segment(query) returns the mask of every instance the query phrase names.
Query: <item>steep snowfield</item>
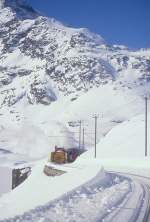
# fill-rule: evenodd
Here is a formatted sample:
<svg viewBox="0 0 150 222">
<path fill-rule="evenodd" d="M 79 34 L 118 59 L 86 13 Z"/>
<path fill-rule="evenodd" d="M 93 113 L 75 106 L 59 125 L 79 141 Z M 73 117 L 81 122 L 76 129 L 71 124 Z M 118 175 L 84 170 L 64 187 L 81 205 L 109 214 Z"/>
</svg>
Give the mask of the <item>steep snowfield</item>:
<svg viewBox="0 0 150 222">
<path fill-rule="evenodd" d="M 145 157 L 145 119 L 144 115 L 139 115 L 130 119 L 130 120 L 124 122 L 115 127 L 103 138 L 102 137 L 100 141 L 97 145 L 97 157 L 95 161 L 94 156 L 94 148 L 83 154 L 79 159 L 84 164 L 90 160 L 94 163 L 101 163 L 105 169 L 112 171 L 112 170 L 116 171 L 121 172 L 136 174 L 143 176 L 150 177 L 150 167 L 149 163 L 150 159 L 150 121 L 150 114 L 149 112 L 148 119 L 148 155 L 149 156 Z"/>
</svg>

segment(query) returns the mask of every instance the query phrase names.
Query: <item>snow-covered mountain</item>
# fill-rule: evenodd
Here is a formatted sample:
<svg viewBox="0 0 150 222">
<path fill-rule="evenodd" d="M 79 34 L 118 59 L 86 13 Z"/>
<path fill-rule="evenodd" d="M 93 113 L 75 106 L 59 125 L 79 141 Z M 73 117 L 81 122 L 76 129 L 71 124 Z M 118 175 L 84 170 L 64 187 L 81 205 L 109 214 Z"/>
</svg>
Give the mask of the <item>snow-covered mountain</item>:
<svg viewBox="0 0 150 222">
<path fill-rule="evenodd" d="M 83 28 L 74 28 L 68 27 L 57 21 L 43 16 L 36 11 L 25 0 L 1 0 L 0 3 L 0 99 L 0 111 L 1 131 L 11 123 L 18 122 L 21 126 L 25 122 L 29 122 L 39 126 L 49 136 L 54 131 L 53 124 L 49 122 L 51 120 L 60 121 L 55 124 L 56 137 L 60 128 L 64 130 L 64 126 L 60 125 L 66 121 L 82 117 L 87 118 L 91 112 L 103 112 L 112 107 L 116 107 L 118 103 L 123 103 L 123 98 L 127 102 L 129 98 L 135 98 L 141 95 L 149 94 L 150 70 L 150 49 L 131 50 L 124 46 L 112 45 L 108 45 L 102 37 L 96 34 L 92 33 L 87 29 Z M 115 118 L 113 116 L 107 121 L 105 121 L 106 128 L 101 132 L 104 134 L 114 126 L 114 122 L 126 120 L 128 116 L 128 111 L 127 113 Z M 140 113 L 142 107 L 138 108 L 139 103 L 134 103 L 134 107 L 130 108 L 130 117 Z M 23 148 L 19 153 L 26 153 Z M 12 147 L 6 145 L 9 151 Z M 17 142 L 12 142 L 15 147 Z M 104 94 L 107 98 L 105 102 Z M 19 151 L 15 149 L 16 154 Z M 82 113 L 81 117 L 79 112 Z"/>
<path fill-rule="evenodd" d="M 1 106 L 11 106 L 18 102 L 22 99 L 26 98 L 30 104 L 39 103 L 49 104 L 57 99 L 55 87 L 65 95 L 72 93 L 78 94 L 82 91 L 84 92 L 95 86 L 105 84 L 109 81 L 119 79 L 121 74 L 125 80 L 131 79 L 135 82 L 149 81 L 150 75 L 150 50 L 144 51 L 133 52 L 124 47 L 116 46 L 110 46 L 106 45 L 104 40 L 98 35 L 91 33 L 86 29 L 75 29 L 65 26 L 59 22 L 42 16 L 32 9 L 25 1 L 18 0 L 8 1 L 1 1 L 0 24 L 0 45 L 1 91 Z M 127 82 L 123 82 L 123 86 Z"/>
</svg>

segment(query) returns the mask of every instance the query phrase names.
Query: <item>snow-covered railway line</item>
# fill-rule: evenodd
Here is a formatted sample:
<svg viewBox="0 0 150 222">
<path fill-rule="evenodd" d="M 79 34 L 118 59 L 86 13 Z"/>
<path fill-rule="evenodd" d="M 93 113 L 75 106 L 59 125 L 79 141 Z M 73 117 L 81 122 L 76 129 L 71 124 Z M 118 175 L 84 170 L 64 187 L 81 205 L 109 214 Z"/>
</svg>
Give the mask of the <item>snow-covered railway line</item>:
<svg viewBox="0 0 150 222">
<path fill-rule="evenodd" d="M 24 222 L 28 221 L 35 222 L 47 221 L 52 222 L 88 222 L 86 221 L 94 222 L 101 221 L 113 210 L 114 206 L 118 206 L 126 197 L 131 191 L 131 180 L 125 177 L 119 176 L 115 174 L 107 174 L 106 179 L 103 183 L 99 177 L 95 177 L 90 181 L 76 189 L 64 195 L 58 199 L 50 202 L 43 206 L 38 207 L 24 214 L 13 218 L 2 220 L 4 222 Z"/>
<path fill-rule="evenodd" d="M 148 193 L 147 197 L 148 197 L 146 209 L 143 220 L 142 222 L 150 222 L 150 186 L 147 186 Z"/>
<path fill-rule="evenodd" d="M 104 184 L 100 183 L 100 179 L 92 180 L 83 185 L 76 189 L 64 195 L 56 200 L 50 202 L 44 206 L 40 206 L 34 209 L 27 212 L 22 215 L 0 221 L 1 222 L 28 222 L 26 221 L 35 222 L 88 222 L 86 221 L 95 222 L 148 222 L 150 205 L 149 198 L 150 194 L 149 185 L 141 180 L 130 175 L 127 176 L 124 174 L 109 173 L 107 180 Z"/>
<path fill-rule="evenodd" d="M 150 182 L 150 178 L 143 177 L 143 176 L 126 173 L 119 173 L 119 175 L 125 175 L 129 177 L 133 182 L 132 183 L 132 191 L 125 199 L 118 208 L 117 206 L 116 209 L 107 217 L 105 221 L 107 222 L 109 221 L 114 222 L 121 222 L 119 221 L 125 222 L 129 221 L 130 222 L 150 222 L 150 185 L 149 187 Z"/>
<path fill-rule="evenodd" d="M 143 179 L 144 177 L 139 176 L 135 176 L 137 177 L 137 181 L 138 179 L 140 183 L 141 181 L 142 187 L 143 185 L 145 195 L 144 196 L 143 200 L 143 204 L 139 213 L 139 217 L 137 221 L 138 222 L 150 222 L 150 178 L 148 182 L 146 178 L 146 181 L 144 178 L 144 182 Z"/>
</svg>

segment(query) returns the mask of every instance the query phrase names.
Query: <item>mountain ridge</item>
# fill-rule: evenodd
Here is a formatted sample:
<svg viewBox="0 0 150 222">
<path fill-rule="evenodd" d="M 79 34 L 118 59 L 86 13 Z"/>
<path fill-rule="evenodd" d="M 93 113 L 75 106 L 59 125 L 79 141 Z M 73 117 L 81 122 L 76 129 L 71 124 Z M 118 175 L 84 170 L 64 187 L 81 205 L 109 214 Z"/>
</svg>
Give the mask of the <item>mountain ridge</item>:
<svg viewBox="0 0 150 222">
<path fill-rule="evenodd" d="M 1 7 L 0 8 L 11 7 L 15 8 L 18 7 L 28 7 L 26 6 L 30 7 L 32 6 L 28 3 L 30 2 L 26 0 L 0 0 L 0 5 Z"/>
</svg>

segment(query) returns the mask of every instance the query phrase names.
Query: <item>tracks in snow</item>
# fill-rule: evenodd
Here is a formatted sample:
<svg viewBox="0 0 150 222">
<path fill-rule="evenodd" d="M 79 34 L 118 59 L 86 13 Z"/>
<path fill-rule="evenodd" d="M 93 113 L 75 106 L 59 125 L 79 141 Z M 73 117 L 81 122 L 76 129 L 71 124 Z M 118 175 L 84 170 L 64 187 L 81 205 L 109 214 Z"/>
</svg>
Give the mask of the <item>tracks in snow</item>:
<svg viewBox="0 0 150 222">
<path fill-rule="evenodd" d="M 90 181 L 80 187 L 69 193 L 64 195 L 58 199 L 51 202 L 43 206 L 41 206 L 22 215 L 7 220 L 3 220 L 3 222 L 9 222 L 7 221 L 16 222 L 28 222 L 26 221 L 35 222 L 77 222 L 86 222 L 88 221 L 93 222 L 102 221 L 105 216 L 110 213 L 114 205 L 120 204 L 131 190 L 130 180 L 127 179 L 121 176 L 118 176 L 114 174 L 108 174 L 106 178 L 102 180 L 101 179 L 100 175 L 98 175 Z"/>
<path fill-rule="evenodd" d="M 104 221 L 107 222 L 150 222 L 150 185 L 149 187 L 150 182 L 150 178 L 148 178 L 132 174 L 126 173 L 119 173 L 119 175 L 121 175 L 129 177 L 132 181 L 132 192 L 129 194 L 127 196 L 120 206 L 117 206 L 115 210 L 107 217 L 106 217 Z"/>
<path fill-rule="evenodd" d="M 109 175 L 110 181 L 109 179 L 110 184 L 105 183 L 105 187 L 100 184 L 100 180 L 95 180 L 94 182 L 85 184 L 78 189 L 63 196 L 56 201 L 52 201 L 44 206 L 41 206 L 22 215 L 18 216 L 14 218 L 3 220 L 3 222 L 28 222 L 26 221 L 35 222 L 87 222 L 87 221 L 94 222 L 149 222 L 150 204 L 150 190 L 149 186 L 143 178 L 134 175 L 111 172 Z"/>
</svg>

